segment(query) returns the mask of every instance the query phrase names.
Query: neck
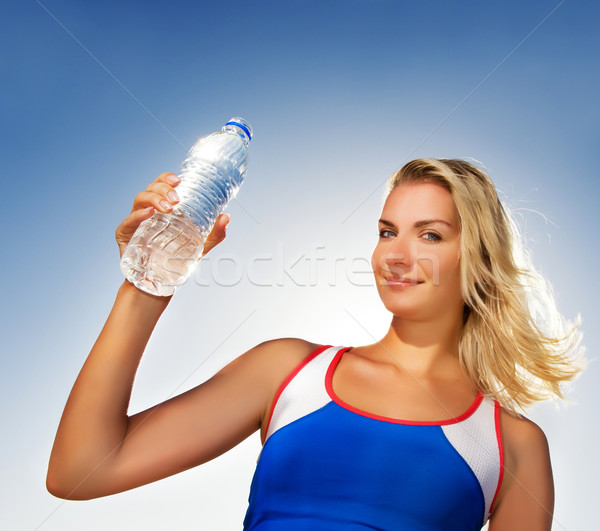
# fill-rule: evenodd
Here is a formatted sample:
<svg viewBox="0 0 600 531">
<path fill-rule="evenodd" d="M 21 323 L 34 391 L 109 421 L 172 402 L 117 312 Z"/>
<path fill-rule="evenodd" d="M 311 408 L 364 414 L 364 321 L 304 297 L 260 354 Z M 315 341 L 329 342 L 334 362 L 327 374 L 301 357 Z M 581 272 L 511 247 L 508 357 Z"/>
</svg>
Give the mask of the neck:
<svg viewBox="0 0 600 531">
<path fill-rule="evenodd" d="M 452 377 L 461 372 L 458 353 L 458 348 L 462 324 L 462 318 L 459 322 L 448 315 L 436 321 L 419 322 L 411 321 L 394 316 L 388 331 L 378 344 L 386 353 L 388 358 L 392 357 L 401 367 L 416 376 L 427 377 Z"/>
</svg>

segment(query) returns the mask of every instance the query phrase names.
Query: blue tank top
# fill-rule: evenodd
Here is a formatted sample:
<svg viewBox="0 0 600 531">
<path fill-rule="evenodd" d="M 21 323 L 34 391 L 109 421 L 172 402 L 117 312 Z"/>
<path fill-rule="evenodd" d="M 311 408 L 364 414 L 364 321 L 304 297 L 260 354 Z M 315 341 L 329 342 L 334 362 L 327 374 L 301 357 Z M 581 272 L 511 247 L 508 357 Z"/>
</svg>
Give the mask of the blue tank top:
<svg viewBox="0 0 600 531">
<path fill-rule="evenodd" d="M 489 518 L 489 512 L 502 481 L 503 453 L 499 425 L 500 405 L 480 393 L 468 410 L 457 418 L 436 422 L 406 421 L 373 415 L 354 408 L 337 397 L 332 388 L 333 373 L 342 355 L 351 348 L 326 345 L 317 349 L 293 370 L 279 388 L 272 409 L 267 431 L 250 490 L 249 505 L 244 522 L 244 530 L 263 531 L 280 530 L 341 531 L 365 530 L 458 531 L 480 530 Z"/>
</svg>

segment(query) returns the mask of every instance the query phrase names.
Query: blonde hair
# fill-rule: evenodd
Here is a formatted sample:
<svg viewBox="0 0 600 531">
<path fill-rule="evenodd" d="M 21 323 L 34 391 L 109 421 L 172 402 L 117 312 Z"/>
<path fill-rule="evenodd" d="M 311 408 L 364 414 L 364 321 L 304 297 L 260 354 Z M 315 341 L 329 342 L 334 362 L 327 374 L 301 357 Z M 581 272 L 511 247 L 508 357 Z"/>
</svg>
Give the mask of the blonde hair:
<svg viewBox="0 0 600 531">
<path fill-rule="evenodd" d="M 500 202 L 494 184 L 485 172 L 469 162 L 455 159 L 418 159 L 408 163 L 389 178 L 387 193 L 401 184 L 428 182 L 440 185 L 451 193 L 459 215 L 461 236 L 460 246 L 461 288 L 465 303 L 464 322 L 459 345 L 460 362 L 463 369 L 485 394 L 499 401 L 502 406 L 514 412 L 541 400 L 565 398 L 560 384 L 574 379 L 584 368 L 583 350 L 580 346 L 579 315 L 574 323 L 567 322 L 558 311 L 550 285 L 535 269 L 516 224 L 506 207 Z"/>
</svg>

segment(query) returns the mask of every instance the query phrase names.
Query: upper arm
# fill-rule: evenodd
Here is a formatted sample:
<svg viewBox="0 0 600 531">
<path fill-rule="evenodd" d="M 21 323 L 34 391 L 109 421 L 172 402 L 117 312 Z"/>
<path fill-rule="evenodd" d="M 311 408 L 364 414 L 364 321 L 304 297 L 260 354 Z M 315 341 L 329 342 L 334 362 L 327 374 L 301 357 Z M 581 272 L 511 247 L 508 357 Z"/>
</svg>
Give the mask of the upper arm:
<svg viewBox="0 0 600 531">
<path fill-rule="evenodd" d="M 497 502 L 490 519 L 489 531 L 515 530 L 540 531 L 551 530 L 554 505 L 554 487 L 548 442 L 544 433 L 536 424 L 525 418 L 515 419 L 504 412 L 501 418 L 506 457 L 503 484 Z"/>
<path fill-rule="evenodd" d="M 127 433 L 120 448 L 99 469 L 95 489 L 90 497 L 102 496 L 140 486 L 190 468 L 214 458 L 238 444 L 259 428 L 269 402 L 280 383 L 302 357 L 309 354 L 313 344 L 299 339 L 288 338 L 263 342 L 230 363 L 206 382 L 182 394 L 129 418 Z"/>
</svg>

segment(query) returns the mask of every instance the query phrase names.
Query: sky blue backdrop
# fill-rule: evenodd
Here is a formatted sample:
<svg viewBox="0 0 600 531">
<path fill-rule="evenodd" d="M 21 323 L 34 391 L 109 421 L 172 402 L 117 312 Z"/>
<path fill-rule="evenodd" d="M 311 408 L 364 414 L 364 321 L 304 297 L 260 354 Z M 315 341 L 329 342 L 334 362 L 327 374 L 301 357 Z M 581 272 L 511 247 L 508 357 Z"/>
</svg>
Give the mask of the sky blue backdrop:
<svg viewBox="0 0 600 531">
<path fill-rule="evenodd" d="M 128 493 L 86 503 L 61 502 L 44 491 L 45 467 L 58 420 L 70 388 L 109 311 L 121 278 L 113 230 L 128 212 L 134 195 L 161 171 L 177 170 L 188 146 L 235 115 L 245 116 L 255 127 L 248 180 L 228 210 L 233 215 L 227 238 L 176 296 L 153 336 L 136 382 L 131 410 L 140 410 L 203 381 L 232 358 L 266 338 L 290 335 L 330 344 L 359 345 L 379 339 L 390 323 L 367 273 L 386 176 L 416 156 L 471 157 L 483 162 L 526 230 L 538 267 L 551 279 L 563 312 L 571 318 L 581 312 L 588 354 L 594 359 L 600 342 L 597 321 L 598 208 L 599 72 L 598 3 L 587 1 L 341 1 L 115 2 L 89 3 L 49 0 L 6 3 L 0 20 L 2 116 L 3 234 L 2 402 L 0 411 L 5 424 L 1 455 L 0 526 L 5 529 L 239 529 L 259 444 L 255 437 L 208 465 Z M 557 412 L 552 405 L 537 406 L 529 415 L 544 429 L 550 441 L 557 492 L 555 529 L 588 529 L 595 518 L 598 490 L 598 366 L 594 363 L 570 394 L 576 404 Z"/>
</svg>

